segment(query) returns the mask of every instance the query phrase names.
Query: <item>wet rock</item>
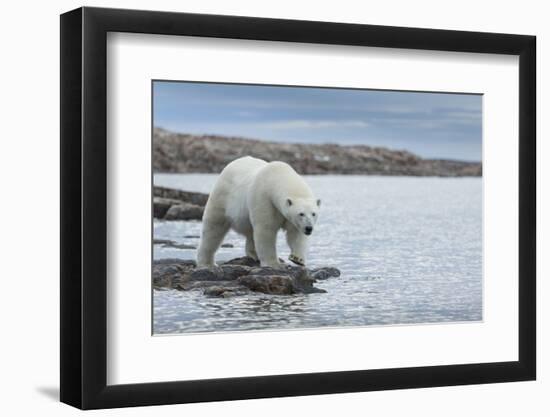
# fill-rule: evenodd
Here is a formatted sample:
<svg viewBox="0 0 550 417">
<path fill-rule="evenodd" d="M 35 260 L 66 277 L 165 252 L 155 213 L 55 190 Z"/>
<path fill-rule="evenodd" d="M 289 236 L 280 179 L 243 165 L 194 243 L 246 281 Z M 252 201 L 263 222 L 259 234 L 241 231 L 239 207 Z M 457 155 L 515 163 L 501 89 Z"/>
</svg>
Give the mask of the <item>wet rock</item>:
<svg viewBox="0 0 550 417">
<path fill-rule="evenodd" d="M 244 275 L 248 275 L 250 273 L 251 267 L 243 265 L 229 265 L 225 264 L 220 266 L 223 272 L 224 280 L 235 280 Z"/>
<path fill-rule="evenodd" d="M 331 267 L 324 267 L 320 268 L 316 268 L 311 271 L 311 276 L 316 280 L 325 280 L 329 278 L 335 277 L 339 277 L 340 276 L 340 272 L 337 268 Z"/>
<path fill-rule="evenodd" d="M 189 277 L 191 281 L 222 281 L 226 280 L 224 277 L 224 270 L 220 267 L 200 267 L 195 269 L 191 272 Z"/>
<path fill-rule="evenodd" d="M 262 275 L 248 275 L 239 278 L 237 282 L 256 292 L 260 292 L 268 294 L 283 295 L 288 295 L 293 294 L 296 292 L 293 286 L 291 277 L 282 275 L 270 275 L 266 276 Z"/>
<path fill-rule="evenodd" d="M 158 186 L 154 186 L 153 191 L 154 198 L 161 198 L 165 199 L 176 200 L 180 202 L 185 202 L 201 206 L 205 206 L 208 199 L 208 194 L 193 192 L 185 191 L 164 187 Z"/>
<path fill-rule="evenodd" d="M 168 220 L 201 220 L 203 211 L 208 198 L 207 194 L 177 190 L 164 187 L 155 186 L 153 192 L 153 214 L 154 218 Z"/>
<path fill-rule="evenodd" d="M 251 266 L 249 267 L 255 266 L 259 266 L 259 261 L 253 258 L 246 256 L 243 257 L 235 258 L 223 263 L 223 265 L 238 265 Z"/>
<path fill-rule="evenodd" d="M 154 239 L 153 242 L 153 244 L 172 245 L 177 243 L 176 242 L 171 240 L 165 239 Z"/>
<path fill-rule="evenodd" d="M 299 276 L 304 272 L 308 274 L 307 268 L 303 267 L 285 264 L 282 264 L 279 268 L 267 267 L 260 267 L 260 266 L 253 268 L 250 272 L 251 275 L 260 275 L 264 276 L 273 275 L 287 275 L 295 278 Z"/>
<path fill-rule="evenodd" d="M 203 295 L 210 297 L 225 298 L 232 297 L 238 295 L 242 295 L 249 291 L 244 287 L 238 287 L 216 286 L 211 286 L 203 290 Z"/>
<path fill-rule="evenodd" d="M 186 243 L 179 244 L 175 242 L 171 241 L 171 242 L 166 243 L 162 246 L 167 248 L 184 249 L 196 249 L 196 247 L 195 245 L 185 244 Z"/>
<path fill-rule="evenodd" d="M 196 261 L 194 260 L 185 260 L 177 258 L 166 258 L 162 259 L 154 260 L 153 265 L 174 264 L 181 265 L 190 268 L 190 269 L 196 267 Z"/>
<path fill-rule="evenodd" d="M 164 217 L 165 220 L 201 220 L 204 212 L 204 207 L 189 203 L 181 203 L 176 205 L 171 206 L 167 211 Z"/>
<path fill-rule="evenodd" d="M 182 203 L 182 201 L 173 199 L 158 197 L 153 197 L 153 214 L 154 218 L 160 219 L 164 218 L 166 214 L 171 207 Z"/>
<path fill-rule="evenodd" d="M 185 280 L 187 275 L 195 266 L 195 261 L 184 261 L 169 259 L 165 259 L 160 261 L 154 261 L 152 269 L 152 276 L 153 286 L 156 288 L 173 288 Z"/>
<path fill-rule="evenodd" d="M 311 271 L 304 267 L 283 264 L 276 268 L 259 266 L 257 261 L 249 257 L 233 259 L 217 267 L 196 267 L 195 261 L 185 261 L 174 259 L 156 260 L 153 265 L 153 283 L 156 288 L 172 288 L 185 291 L 192 290 L 202 290 L 207 297 L 226 297 L 256 292 L 277 295 L 283 295 L 321 293 L 327 292 L 314 286 L 318 275 L 322 279 L 339 276 L 339 271 L 335 268 L 328 267 L 315 269 Z"/>
<path fill-rule="evenodd" d="M 218 297 L 223 296 L 224 293 L 229 292 L 231 291 L 224 287 L 214 286 L 213 286 L 205 289 L 203 293 L 205 294 L 203 295 L 214 297 Z"/>
</svg>

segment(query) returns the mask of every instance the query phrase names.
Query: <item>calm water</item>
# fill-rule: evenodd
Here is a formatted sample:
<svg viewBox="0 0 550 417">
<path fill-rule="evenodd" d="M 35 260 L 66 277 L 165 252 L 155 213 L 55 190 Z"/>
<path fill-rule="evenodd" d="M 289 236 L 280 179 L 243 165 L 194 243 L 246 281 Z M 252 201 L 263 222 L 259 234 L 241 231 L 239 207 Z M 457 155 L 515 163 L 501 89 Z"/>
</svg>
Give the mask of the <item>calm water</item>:
<svg viewBox="0 0 550 417">
<path fill-rule="evenodd" d="M 200 292 L 154 291 L 154 332 L 158 334 L 192 332 L 250 330 L 376 325 L 471 321 L 482 320 L 482 182 L 480 178 L 448 178 L 337 176 L 307 176 L 307 181 L 323 202 L 320 218 L 311 239 L 308 266 L 335 266 L 341 270 L 342 276 L 316 284 L 328 291 L 323 294 L 272 296 L 261 294 L 224 299 L 206 298 Z M 217 175 L 203 174 L 157 174 L 154 184 L 193 191 L 209 192 Z M 201 222 L 167 222 L 154 220 L 155 239 L 170 239 L 181 243 L 198 244 L 198 239 L 183 237 L 200 234 Z M 217 262 L 244 255 L 244 238 L 230 231 L 224 242 L 233 244 L 235 248 L 221 248 L 217 255 Z M 173 258 L 194 259 L 197 251 L 163 248 L 155 244 L 154 259 Z M 281 232 L 278 239 L 279 256 L 286 259 L 289 252 Z"/>
</svg>

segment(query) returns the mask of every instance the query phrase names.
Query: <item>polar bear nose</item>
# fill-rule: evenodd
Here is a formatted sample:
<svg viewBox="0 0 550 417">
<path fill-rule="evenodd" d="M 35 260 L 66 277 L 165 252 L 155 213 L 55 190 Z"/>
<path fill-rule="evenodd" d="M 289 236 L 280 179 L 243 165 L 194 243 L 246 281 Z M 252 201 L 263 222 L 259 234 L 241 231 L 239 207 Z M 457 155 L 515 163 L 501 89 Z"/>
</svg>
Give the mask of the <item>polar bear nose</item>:
<svg viewBox="0 0 550 417">
<path fill-rule="evenodd" d="M 310 226 L 306 226 L 305 229 L 305 233 L 306 235 L 310 235 L 312 233 L 313 229 L 314 228 Z"/>
</svg>

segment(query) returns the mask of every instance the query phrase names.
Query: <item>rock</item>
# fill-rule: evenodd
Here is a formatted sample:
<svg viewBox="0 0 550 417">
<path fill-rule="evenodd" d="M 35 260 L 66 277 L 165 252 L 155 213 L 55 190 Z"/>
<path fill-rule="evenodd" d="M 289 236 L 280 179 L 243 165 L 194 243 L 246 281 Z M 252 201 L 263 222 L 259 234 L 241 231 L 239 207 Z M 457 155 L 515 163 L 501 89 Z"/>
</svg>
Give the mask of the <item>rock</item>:
<svg viewBox="0 0 550 417">
<path fill-rule="evenodd" d="M 213 287 L 209 287 L 204 290 L 204 295 L 215 297 L 218 297 L 223 296 L 224 293 L 229 291 L 231 291 L 226 288 L 217 286 L 211 286 Z"/>
<path fill-rule="evenodd" d="M 223 263 L 225 265 L 235 265 L 254 266 L 259 266 L 259 261 L 247 256 L 243 256 L 245 257 L 235 258 Z"/>
<path fill-rule="evenodd" d="M 276 275 L 266 274 L 256 275 L 251 271 L 249 275 L 238 278 L 237 282 L 253 291 L 277 295 L 289 295 L 299 293 L 325 293 L 326 291 L 313 286 L 315 280 L 309 276 L 308 271 L 304 269 L 298 275 Z"/>
<path fill-rule="evenodd" d="M 194 245 L 184 244 L 186 243 L 179 244 L 175 242 L 168 242 L 163 245 L 163 247 L 179 249 L 196 249 L 196 246 Z"/>
<path fill-rule="evenodd" d="M 250 275 L 261 275 L 265 276 L 272 275 L 288 275 L 293 277 L 297 277 L 301 275 L 304 271 L 308 274 L 308 270 L 304 267 L 297 266 L 291 265 L 281 265 L 281 268 L 263 267 L 256 267 L 250 270 Z"/>
<path fill-rule="evenodd" d="M 208 199 L 208 194 L 193 192 L 185 191 L 164 187 L 158 186 L 154 186 L 153 193 L 154 199 L 157 198 L 175 200 L 179 202 L 185 202 L 193 204 L 200 206 L 205 206 Z"/>
<path fill-rule="evenodd" d="M 162 259 L 154 260 L 153 265 L 175 264 L 182 266 L 187 267 L 190 269 L 196 267 L 196 261 L 194 260 L 185 260 L 177 258 L 166 258 Z"/>
<path fill-rule="evenodd" d="M 181 204 L 171 206 L 166 213 L 164 217 L 165 220 L 201 220 L 204 212 L 204 207 L 199 206 L 194 204 L 186 203 L 179 203 Z"/>
<path fill-rule="evenodd" d="M 171 240 L 163 239 L 154 239 L 153 242 L 153 244 L 172 245 L 177 243 L 176 242 Z"/>
<path fill-rule="evenodd" d="M 255 292 L 259 292 L 278 295 L 288 295 L 293 294 L 296 292 L 292 283 L 291 277 L 282 275 L 270 275 L 266 276 L 262 275 L 246 275 L 248 276 L 243 276 L 238 279 L 238 283 L 243 285 Z"/>
<path fill-rule="evenodd" d="M 217 297 L 226 298 L 238 295 L 241 295 L 247 291 L 247 289 L 243 287 L 244 288 L 237 288 L 239 287 L 231 288 L 216 286 L 212 286 L 204 289 L 203 294 L 210 297 Z"/>
<path fill-rule="evenodd" d="M 153 214 L 154 218 L 168 220 L 201 220 L 205 205 L 208 198 L 208 194 L 184 191 L 162 187 L 155 186 L 153 190 Z"/>
<path fill-rule="evenodd" d="M 195 261 L 184 261 L 168 259 L 153 262 L 152 275 L 153 286 L 156 288 L 175 288 L 177 285 L 186 280 L 187 273 L 195 267 Z"/>
<path fill-rule="evenodd" d="M 311 271 L 304 267 L 282 264 L 279 268 L 260 267 L 257 261 L 249 257 L 243 257 L 234 259 L 215 267 L 196 267 L 195 261 L 186 261 L 175 259 L 158 260 L 153 263 L 153 284 L 155 288 L 171 288 L 185 291 L 194 290 L 202 290 L 207 297 L 226 297 L 256 292 L 275 295 L 322 293 L 327 292 L 314 286 L 316 273 L 322 279 L 339 276 L 339 271 L 335 268 L 328 267 L 315 269 Z"/>
<path fill-rule="evenodd" d="M 205 267 L 200 267 L 195 269 L 191 272 L 189 277 L 191 281 L 222 281 L 226 280 L 224 276 L 224 270 L 220 267 L 213 267 L 209 268 Z"/>
<path fill-rule="evenodd" d="M 223 272 L 224 280 L 237 280 L 240 276 L 247 275 L 250 273 L 251 268 L 247 266 L 243 265 L 229 265 L 225 264 L 220 266 Z"/>
<path fill-rule="evenodd" d="M 183 203 L 179 200 L 159 197 L 153 197 L 153 214 L 154 218 L 160 219 L 164 218 L 166 214 L 171 207 Z"/>
<path fill-rule="evenodd" d="M 221 246 L 221 248 L 234 248 L 234 245 L 230 243 L 223 243 Z"/>
<path fill-rule="evenodd" d="M 314 269 L 311 271 L 311 275 L 314 279 L 319 280 L 324 280 L 333 277 L 338 277 L 340 276 L 340 272 L 337 268 L 331 267 L 321 267 L 323 268 L 318 268 Z"/>
</svg>

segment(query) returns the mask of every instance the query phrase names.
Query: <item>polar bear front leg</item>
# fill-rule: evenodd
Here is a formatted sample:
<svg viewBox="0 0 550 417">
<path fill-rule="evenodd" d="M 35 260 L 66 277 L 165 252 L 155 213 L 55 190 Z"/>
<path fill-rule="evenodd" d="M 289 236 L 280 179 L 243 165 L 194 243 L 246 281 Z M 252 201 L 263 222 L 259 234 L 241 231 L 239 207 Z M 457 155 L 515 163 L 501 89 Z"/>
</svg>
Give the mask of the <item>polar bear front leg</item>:
<svg viewBox="0 0 550 417">
<path fill-rule="evenodd" d="M 230 227 L 230 225 L 228 221 L 224 219 L 213 219 L 206 216 L 203 220 L 203 224 L 200 242 L 197 254 L 197 266 L 202 267 L 215 266 L 214 257 Z"/>
<path fill-rule="evenodd" d="M 277 229 L 269 228 L 259 226 L 254 228 L 254 241 L 256 250 L 261 266 L 268 266 L 276 268 L 280 267 L 280 263 L 277 254 L 276 245 Z"/>
<path fill-rule="evenodd" d="M 292 225 L 290 225 L 287 230 L 286 236 L 287 242 L 291 251 L 289 258 L 292 262 L 305 267 L 306 261 L 306 256 L 308 245 L 308 239 L 306 235 L 300 232 L 297 228 Z"/>
</svg>

